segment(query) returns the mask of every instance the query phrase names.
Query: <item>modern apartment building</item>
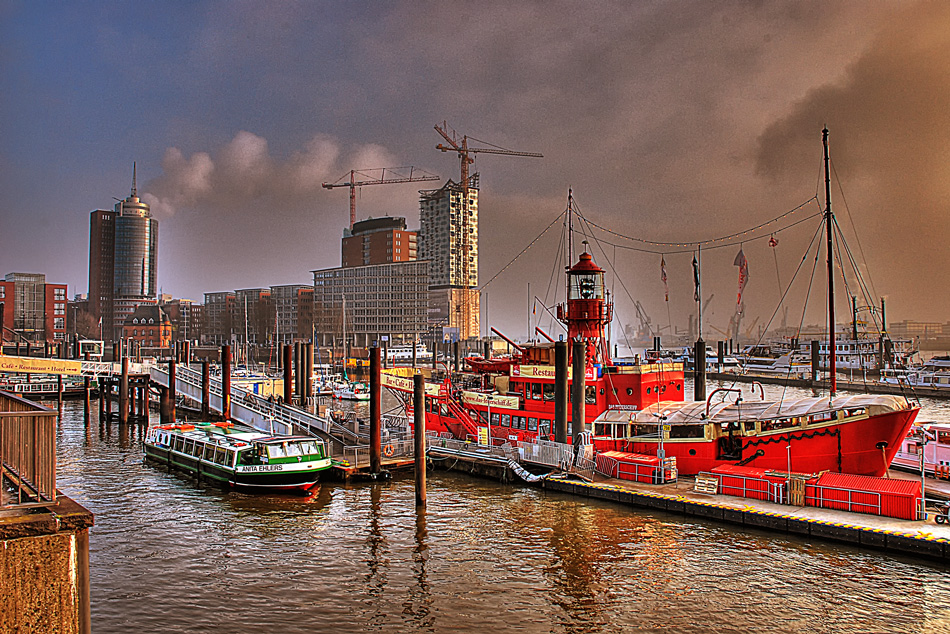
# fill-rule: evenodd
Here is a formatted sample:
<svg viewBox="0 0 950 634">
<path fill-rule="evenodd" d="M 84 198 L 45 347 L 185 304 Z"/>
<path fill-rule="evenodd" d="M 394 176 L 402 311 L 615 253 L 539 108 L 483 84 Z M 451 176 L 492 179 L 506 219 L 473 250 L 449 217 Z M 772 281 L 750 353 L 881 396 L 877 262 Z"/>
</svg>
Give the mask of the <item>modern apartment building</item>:
<svg viewBox="0 0 950 634">
<path fill-rule="evenodd" d="M 2 323 L 2 341 L 43 341 L 66 340 L 67 284 L 47 284 L 45 274 L 21 273 L 8 273 L 0 284 L 0 323 Z"/>
<path fill-rule="evenodd" d="M 417 260 L 417 232 L 406 230 L 406 221 L 404 217 L 383 217 L 361 221 L 354 224 L 352 229 L 345 229 L 342 244 L 342 266 L 347 267 Z"/>
</svg>

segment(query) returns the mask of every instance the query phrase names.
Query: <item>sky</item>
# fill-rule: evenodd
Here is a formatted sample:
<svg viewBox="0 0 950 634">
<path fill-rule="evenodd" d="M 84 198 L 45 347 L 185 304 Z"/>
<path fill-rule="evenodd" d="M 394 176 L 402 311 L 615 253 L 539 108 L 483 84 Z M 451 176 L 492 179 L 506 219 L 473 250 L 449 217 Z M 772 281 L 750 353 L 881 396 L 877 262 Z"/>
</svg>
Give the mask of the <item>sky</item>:
<svg viewBox="0 0 950 634">
<path fill-rule="evenodd" d="M 573 232 L 606 270 L 620 327 L 638 324 L 637 309 L 663 334 L 682 329 L 695 311 L 692 258 L 700 256 L 706 339 L 717 338 L 737 312 L 739 249 L 748 261 L 742 328 L 819 322 L 826 307 L 823 254 L 817 263 L 814 242 L 825 205 L 821 129 L 829 128 L 833 210 L 844 241 L 839 258 L 856 266 L 836 280 L 839 315 L 853 294 L 861 305 L 887 299 L 887 319 L 950 321 L 948 248 L 950 188 L 950 3 L 940 1 L 478 2 L 56 2 L 0 1 L 0 272 L 41 272 L 79 294 L 87 291 L 89 214 L 129 195 L 135 161 L 138 189 L 159 222 L 159 285 L 165 293 L 202 301 L 204 292 L 312 282 L 311 270 L 340 266 L 340 240 L 349 216 L 347 188 L 323 189 L 352 170 L 410 165 L 458 181 L 458 156 L 436 150 L 443 121 L 472 145 L 542 153 L 543 159 L 479 153 L 480 281 L 483 287 L 483 323 L 521 339 L 563 295 L 563 215 L 571 189 L 577 210 Z M 419 191 L 440 183 L 365 186 L 358 191 L 357 217 L 404 216 L 417 229 Z M 661 277 L 661 257 L 666 265 L 669 301 Z"/>
</svg>

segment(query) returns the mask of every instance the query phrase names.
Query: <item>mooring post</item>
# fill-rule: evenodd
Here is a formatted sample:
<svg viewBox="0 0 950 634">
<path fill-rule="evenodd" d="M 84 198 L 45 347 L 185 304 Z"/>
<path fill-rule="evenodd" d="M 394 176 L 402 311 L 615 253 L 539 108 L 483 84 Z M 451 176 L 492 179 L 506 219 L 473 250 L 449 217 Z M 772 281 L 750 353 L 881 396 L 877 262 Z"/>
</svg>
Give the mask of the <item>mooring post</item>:
<svg viewBox="0 0 950 634">
<path fill-rule="evenodd" d="M 717 341 L 717 354 L 718 372 L 721 373 L 724 371 L 724 365 L 725 349 L 726 345 L 725 341 Z"/>
<path fill-rule="evenodd" d="M 224 421 L 230 421 L 231 391 L 231 348 L 229 344 L 223 344 L 221 350 L 221 374 L 222 396 L 222 409 L 221 413 Z"/>
<path fill-rule="evenodd" d="M 372 473 L 377 474 L 381 473 L 381 358 L 379 346 L 375 346 L 371 348 L 370 367 L 370 460 Z"/>
<path fill-rule="evenodd" d="M 416 506 L 425 506 L 427 497 L 426 488 L 426 445 L 425 422 L 425 402 L 424 377 L 418 373 L 413 376 L 413 403 L 414 425 L 414 454 Z"/>
<path fill-rule="evenodd" d="M 302 343 L 298 341 L 294 343 L 294 361 L 293 365 L 294 369 L 294 381 L 293 390 L 295 398 L 299 399 L 303 391 L 302 382 L 302 378 L 301 361 L 302 353 L 301 349 Z"/>
<path fill-rule="evenodd" d="M 706 401 L 706 345 L 703 339 L 699 338 L 695 343 L 694 350 L 694 401 Z"/>
<path fill-rule="evenodd" d="M 149 383 L 147 379 L 144 386 L 142 389 L 142 405 L 143 415 L 147 425 L 149 420 L 150 404 Z"/>
<path fill-rule="evenodd" d="M 91 381 L 89 375 L 83 377 L 84 379 L 84 424 L 88 426 L 90 418 Z"/>
<path fill-rule="evenodd" d="M 57 402 L 58 410 L 60 414 L 62 413 L 63 397 L 63 375 L 58 373 L 57 378 Z"/>
<path fill-rule="evenodd" d="M 160 424 L 168 424 L 171 422 L 168 415 L 169 413 L 168 398 L 169 392 L 168 388 L 161 386 L 159 389 L 160 393 L 159 408 Z"/>
<path fill-rule="evenodd" d="M 458 341 L 453 342 L 454 362 L 454 369 L 457 374 L 460 370 L 460 342 Z"/>
<path fill-rule="evenodd" d="M 567 443 L 568 384 L 568 353 L 567 342 L 558 340 L 555 344 L 555 414 L 553 435 L 556 443 Z"/>
<path fill-rule="evenodd" d="M 289 344 L 283 344 L 283 400 L 288 405 L 292 404 L 293 392 L 293 386 L 292 349 Z"/>
<path fill-rule="evenodd" d="M 168 364 L 169 376 L 169 414 L 170 422 L 174 423 L 177 417 L 176 407 L 177 393 L 176 377 L 177 371 L 177 362 L 173 359 L 171 359 Z"/>
<path fill-rule="evenodd" d="M 811 379 L 814 385 L 819 381 L 820 359 L 820 345 L 818 340 L 811 340 Z"/>
<path fill-rule="evenodd" d="M 129 399 L 129 357 L 123 357 L 121 364 L 121 378 L 119 390 L 119 423 L 128 423 Z"/>
<path fill-rule="evenodd" d="M 202 360 L 202 404 L 201 415 L 204 420 L 210 420 L 210 362 L 207 360 Z"/>
</svg>

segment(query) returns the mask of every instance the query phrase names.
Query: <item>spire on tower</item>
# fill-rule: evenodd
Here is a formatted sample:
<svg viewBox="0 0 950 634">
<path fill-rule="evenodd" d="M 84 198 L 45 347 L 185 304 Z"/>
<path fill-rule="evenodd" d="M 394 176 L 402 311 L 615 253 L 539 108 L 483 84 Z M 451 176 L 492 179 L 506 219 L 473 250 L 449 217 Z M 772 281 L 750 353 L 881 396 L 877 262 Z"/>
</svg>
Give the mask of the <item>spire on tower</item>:
<svg viewBox="0 0 950 634">
<path fill-rule="evenodd" d="M 133 177 L 131 193 L 131 197 L 137 197 L 136 174 L 136 164 L 137 163 L 133 162 Z"/>
</svg>

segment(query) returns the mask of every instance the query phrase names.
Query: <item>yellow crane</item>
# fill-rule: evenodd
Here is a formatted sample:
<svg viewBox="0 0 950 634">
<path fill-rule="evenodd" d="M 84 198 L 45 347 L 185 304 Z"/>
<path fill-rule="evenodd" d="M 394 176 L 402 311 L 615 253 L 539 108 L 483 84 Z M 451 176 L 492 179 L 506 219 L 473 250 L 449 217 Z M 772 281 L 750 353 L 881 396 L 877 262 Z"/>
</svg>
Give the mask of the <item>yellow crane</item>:
<svg viewBox="0 0 950 634">
<path fill-rule="evenodd" d="M 329 189 L 340 187 L 350 187 L 350 230 L 356 222 L 356 188 L 368 185 L 393 184 L 400 183 L 432 181 L 439 180 L 438 176 L 412 166 L 407 167 L 375 168 L 363 170 L 351 170 L 348 175 L 344 175 L 334 183 L 322 183 L 323 187 Z M 378 177 L 374 174 L 378 172 Z"/>
</svg>

